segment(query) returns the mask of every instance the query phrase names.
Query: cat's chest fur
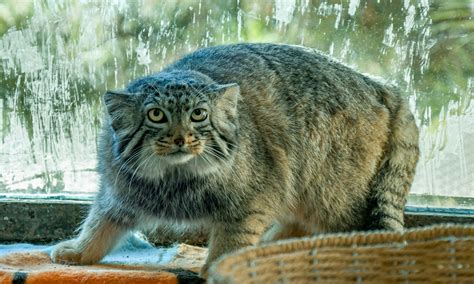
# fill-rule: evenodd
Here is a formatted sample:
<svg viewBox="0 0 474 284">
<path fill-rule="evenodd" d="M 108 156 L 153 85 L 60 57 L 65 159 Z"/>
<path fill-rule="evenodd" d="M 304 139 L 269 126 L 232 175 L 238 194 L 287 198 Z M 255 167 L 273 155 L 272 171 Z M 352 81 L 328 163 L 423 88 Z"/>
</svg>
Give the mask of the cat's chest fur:
<svg viewBox="0 0 474 284">
<path fill-rule="evenodd" d="M 188 220 L 198 219 L 210 217 L 218 213 L 221 214 L 231 208 L 235 201 L 229 196 L 225 196 L 219 193 L 219 190 L 223 185 L 208 177 L 204 176 L 181 177 L 179 176 L 166 176 L 158 180 L 151 181 L 141 177 L 132 176 L 130 173 L 125 173 L 123 176 L 125 182 L 118 191 L 118 198 L 135 208 L 140 208 L 145 214 L 160 218 Z"/>
</svg>

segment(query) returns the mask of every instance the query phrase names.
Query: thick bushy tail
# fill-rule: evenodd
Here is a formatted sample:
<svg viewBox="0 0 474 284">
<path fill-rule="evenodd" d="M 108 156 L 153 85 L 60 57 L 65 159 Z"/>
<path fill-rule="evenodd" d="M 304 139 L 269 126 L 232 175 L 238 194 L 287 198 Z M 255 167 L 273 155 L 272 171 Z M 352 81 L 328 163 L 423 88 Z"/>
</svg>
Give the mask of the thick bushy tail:
<svg viewBox="0 0 474 284">
<path fill-rule="evenodd" d="M 397 90 L 390 87 L 382 87 L 378 90 L 381 101 L 390 111 L 390 132 L 384 159 L 380 165 L 379 171 L 374 177 L 371 184 L 371 196 L 369 202 L 369 216 L 368 229 L 384 229 L 399 230 L 403 229 L 404 223 L 404 210 L 408 193 L 414 177 L 416 166 L 419 156 L 418 131 L 413 115 L 410 110 L 408 104 L 398 92 Z"/>
</svg>

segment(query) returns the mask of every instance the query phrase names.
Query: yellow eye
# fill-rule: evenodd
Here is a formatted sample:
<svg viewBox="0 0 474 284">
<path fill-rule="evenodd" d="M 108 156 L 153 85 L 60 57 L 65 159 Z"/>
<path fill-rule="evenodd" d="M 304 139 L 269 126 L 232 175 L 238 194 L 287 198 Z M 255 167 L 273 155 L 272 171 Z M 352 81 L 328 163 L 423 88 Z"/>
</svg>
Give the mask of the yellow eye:
<svg viewBox="0 0 474 284">
<path fill-rule="evenodd" d="M 204 121 L 207 118 L 208 114 L 206 110 L 201 108 L 198 108 L 193 111 L 191 115 L 191 121 L 196 122 Z"/>
<path fill-rule="evenodd" d="M 163 111 L 157 108 L 153 108 L 148 111 L 148 116 L 149 120 L 155 123 L 163 123 L 167 121 L 166 117 Z"/>
</svg>

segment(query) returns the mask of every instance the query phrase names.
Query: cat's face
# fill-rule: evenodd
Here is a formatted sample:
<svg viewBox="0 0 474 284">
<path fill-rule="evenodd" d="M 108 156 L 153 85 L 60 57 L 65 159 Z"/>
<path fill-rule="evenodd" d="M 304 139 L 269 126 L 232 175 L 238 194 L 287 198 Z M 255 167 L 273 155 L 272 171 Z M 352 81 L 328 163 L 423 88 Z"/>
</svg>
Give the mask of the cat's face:
<svg viewBox="0 0 474 284">
<path fill-rule="evenodd" d="M 187 72 L 160 74 L 154 77 L 147 77 L 136 81 L 129 86 L 126 92 L 109 92 L 103 97 L 110 117 L 109 121 L 114 131 L 114 156 L 118 162 L 130 170 L 150 178 L 159 177 L 169 171 L 178 171 L 195 174 L 206 174 L 216 171 L 231 162 L 237 143 L 237 104 L 239 96 L 239 88 L 236 84 L 224 85 L 219 85 L 213 82 L 209 78 Z"/>
</svg>

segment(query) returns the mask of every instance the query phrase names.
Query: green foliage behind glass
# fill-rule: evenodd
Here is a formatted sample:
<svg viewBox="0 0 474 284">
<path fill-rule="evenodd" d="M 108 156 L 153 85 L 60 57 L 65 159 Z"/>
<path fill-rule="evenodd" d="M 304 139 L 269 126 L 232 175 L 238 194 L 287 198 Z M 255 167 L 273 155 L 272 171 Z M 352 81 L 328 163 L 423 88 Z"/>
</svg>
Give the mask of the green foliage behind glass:
<svg viewBox="0 0 474 284">
<path fill-rule="evenodd" d="M 100 96 L 107 89 L 121 88 L 135 77 L 155 72 L 182 55 L 203 46 L 246 41 L 300 44 L 320 49 L 361 71 L 383 77 L 399 84 L 414 104 L 419 122 L 438 132 L 447 114 L 463 115 L 473 98 L 472 87 L 474 80 L 474 33 L 473 8 L 470 0 L 437 1 L 330 1 L 296 1 L 293 8 L 288 0 L 286 7 L 279 7 L 277 3 L 286 1 L 214 0 L 190 1 L 150 1 L 27 1 L 5 0 L 0 6 L 0 56 L 2 60 L 0 94 L 1 115 L 0 136 L 4 141 L 13 132 L 12 126 L 25 128 L 32 150 L 28 163 L 41 163 L 46 155 L 51 155 L 51 162 L 44 165 L 45 176 L 58 176 L 57 161 L 80 158 L 81 154 L 74 146 L 86 141 L 93 146 L 101 115 Z M 26 60 L 21 48 L 31 48 L 26 57 L 41 60 L 41 67 Z M 11 47 L 12 36 L 20 36 L 26 43 Z M 58 153 L 57 146 L 70 149 L 69 155 Z M 81 141 L 75 141 L 77 132 L 83 133 Z"/>
</svg>

